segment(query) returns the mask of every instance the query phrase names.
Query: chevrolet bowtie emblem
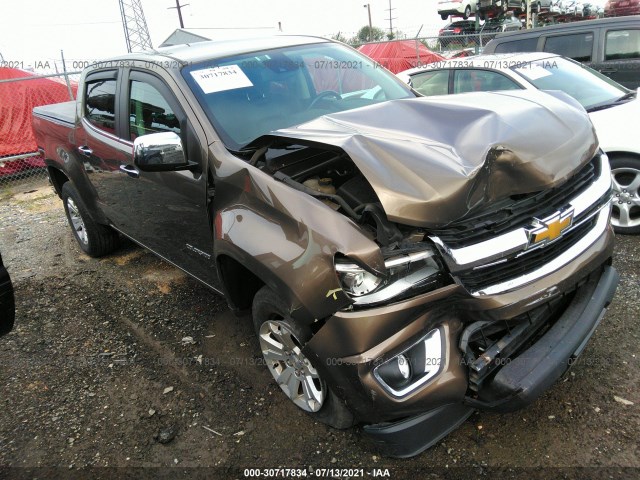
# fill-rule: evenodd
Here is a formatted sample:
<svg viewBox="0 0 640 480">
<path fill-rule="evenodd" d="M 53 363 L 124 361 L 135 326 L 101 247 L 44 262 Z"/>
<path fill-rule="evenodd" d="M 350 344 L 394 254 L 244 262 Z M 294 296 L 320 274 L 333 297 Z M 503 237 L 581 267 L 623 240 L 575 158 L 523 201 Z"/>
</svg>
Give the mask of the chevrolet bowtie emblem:
<svg viewBox="0 0 640 480">
<path fill-rule="evenodd" d="M 544 219 L 537 219 L 532 228 L 527 231 L 529 240 L 529 247 L 533 247 L 552 242 L 562 236 L 564 231 L 568 229 L 572 225 L 574 212 L 573 207 L 554 214 Z"/>
</svg>

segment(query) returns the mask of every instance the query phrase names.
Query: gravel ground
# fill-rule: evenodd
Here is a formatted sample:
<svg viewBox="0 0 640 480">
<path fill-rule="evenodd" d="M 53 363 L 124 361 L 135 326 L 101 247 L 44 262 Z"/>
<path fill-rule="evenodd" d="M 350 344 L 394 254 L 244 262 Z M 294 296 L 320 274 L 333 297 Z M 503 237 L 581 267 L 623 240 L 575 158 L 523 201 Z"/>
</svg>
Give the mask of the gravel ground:
<svg viewBox="0 0 640 480">
<path fill-rule="evenodd" d="M 530 408 L 507 415 L 478 413 L 436 446 L 414 459 L 396 460 L 381 457 L 355 429 L 337 431 L 316 423 L 286 400 L 261 363 L 249 318 L 237 318 L 229 311 L 224 300 L 179 271 L 132 244 L 125 244 L 117 253 L 99 260 L 82 255 L 67 226 L 61 203 L 49 186 L 0 199 L 0 249 L 16 288 L 17 316 L 15 331 L 0 339 L 0 477 L 57 477 L 94 476 L 199 476 L 214 478 L 246 478 L 246 468 L 357 468 L 368 478 L 387 473 L 390 478 L 461 478 L 488 477 L 498 471 L 500 478 L 640 478 L 639 342 L 640 328 L 640 237 L 618 237 L 614 261 L 622 279 L 614 302 L 583 355 L 572 371 Z"/>
</svg>

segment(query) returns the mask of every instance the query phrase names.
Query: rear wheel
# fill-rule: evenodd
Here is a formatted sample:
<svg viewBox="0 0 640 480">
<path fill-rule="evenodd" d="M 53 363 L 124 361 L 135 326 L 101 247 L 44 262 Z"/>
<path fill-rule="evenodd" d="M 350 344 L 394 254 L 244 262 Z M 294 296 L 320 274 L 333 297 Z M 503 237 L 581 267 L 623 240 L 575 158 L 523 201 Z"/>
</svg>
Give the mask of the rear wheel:
<svg viewBox="0 0 640 480">
<path fill-rule="evenodd" d="M 471 8 L 468 4 L 464 10 L 463 19 L 468 19 L 471 13 Z"/>
<path fill-rule="evenodd" d="M 626 234 L 640 234 L 640 160 L 629 158 L 615 158 L 610 161 L 612 172 L 613 187 L 614 193 L 612 204 L 612 224 L 617 233 Z"/>
<path fill-rule="evenodd" d="M 71 182 L 66 182 L 63 186 L 61 192 L 64 206 L 68 221 L 74 236 L 80 247 L 87 255 L 94 257 L 99 257 L 107 254 L 116 249 L 119 243 L 119 238 L 117 233 L 109 227 L 97 223 L 91 218 L 85 205 L 76 189 Z"/>
<path fill-rule="evenodd" d="M 441 14 L 441 18 L 442 20 L 446 20 L 448 19 L 448 15 L 446 14 Z"/>
<path fill-rule="evenodd" d="M 314 419 L 338 429 L 348 428 L 354 424 L 354 417 L 344 404 L 334 393 L 318 371 L 302 351 L 304 343 L 311 337 L 311 332 L 293 321 L 283 300 L 269 288 L 265 286 L 255 295 L 253 303 L 253 319 L 261 350 L 268 369 L 285 395 L 297 406 L 306 412 Z"/>
</svg>

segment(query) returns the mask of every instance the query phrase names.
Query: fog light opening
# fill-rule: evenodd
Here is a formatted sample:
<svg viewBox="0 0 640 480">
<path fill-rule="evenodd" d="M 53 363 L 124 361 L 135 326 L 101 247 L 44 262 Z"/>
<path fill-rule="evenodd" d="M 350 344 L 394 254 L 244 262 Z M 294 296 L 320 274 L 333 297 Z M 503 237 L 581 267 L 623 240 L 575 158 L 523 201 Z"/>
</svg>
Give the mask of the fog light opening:
<svg viewBox="0 0 640 480">
<path fill-rule="evenodd" d="M 374 376 L 385 389 L 395 396 L 404 396 L 424 384 L 440 372 L 444 351 L 442 344 L 442 337 L 439 327 L 431 331 L 410 348 L 388 360 L 374 369 Z"/>
</svg>

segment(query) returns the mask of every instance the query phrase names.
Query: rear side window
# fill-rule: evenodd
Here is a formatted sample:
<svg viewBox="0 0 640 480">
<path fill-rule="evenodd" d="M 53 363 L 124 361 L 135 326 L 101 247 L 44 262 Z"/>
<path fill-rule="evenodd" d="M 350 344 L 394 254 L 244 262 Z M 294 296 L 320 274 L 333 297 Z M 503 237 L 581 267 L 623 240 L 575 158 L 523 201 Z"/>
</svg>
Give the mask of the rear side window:
<svg viewBox="0 0 640 480">
<path fill-rule="evenodd" d="M 439 95 L 448 95 L 449 70 L 440 70 L 438 71 L 428 71 L 411 76 L 412 87 L 421 94 L 426 96 Z"/>
<path fill-rule="evenodd" d="M 634 29 L 632 30 L 623 30 L 609 31 L 606 33 L 605 46 L 605 60 L 632 59 L 640 59 L 640 29 Z"/>
<path fill-rule="evenodd" d="M 85 118 L 96 127 L 109 133 L 115 134 L 115 103 L 116 79 L 109 79 L 107 80 L 98 80 L 88 82 L 86 87 Z"/>
<path fill-rule="evenodd" d="M 576 34 L 562 35 L 550 37 L 546 39 L 543 50 L 547 52 L 559 54 L 573 59 L 580 62 L 591 61 L 592 57 L 593 41 L 593 33 L 580 33 Z"/>
<path fill-rule="evenodd" d="M 496 72 L 481 70 L 456 70 L 454 76 L 454 93 L 460 93 L 482 91 L 512 90 L 521 88 L 513 81 L 500 73 Z"/>
<path fill-rule="evenodd" d="M 506 53 L 529 52 L 535 52 L 536 50 L 538 38 L 536 37 L 513 41 L 508 42 L 500 43 L 495 47 L 495 53 Z"/>
</svg>

